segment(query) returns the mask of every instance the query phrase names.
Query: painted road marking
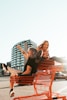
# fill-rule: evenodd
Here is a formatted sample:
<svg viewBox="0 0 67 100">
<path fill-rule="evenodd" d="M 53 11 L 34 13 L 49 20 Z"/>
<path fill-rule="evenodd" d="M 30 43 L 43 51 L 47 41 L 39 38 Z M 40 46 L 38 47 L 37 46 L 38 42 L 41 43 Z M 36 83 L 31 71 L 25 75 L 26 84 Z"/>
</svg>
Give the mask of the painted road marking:
<svg viewBox="0 0 67 100">
<path fill-rule="evenodd" d="M 57 91 L 57 93 L 61 93 L 66 90 L 67 90 L 67 86 Z"/>
</svg>

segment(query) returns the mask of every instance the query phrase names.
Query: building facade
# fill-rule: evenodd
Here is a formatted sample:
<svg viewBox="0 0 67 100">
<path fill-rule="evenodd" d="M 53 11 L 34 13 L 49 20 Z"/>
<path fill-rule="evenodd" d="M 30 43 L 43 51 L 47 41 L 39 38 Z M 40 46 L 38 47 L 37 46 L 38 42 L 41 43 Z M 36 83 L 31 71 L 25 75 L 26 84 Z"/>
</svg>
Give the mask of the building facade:
<svg viewBox="0 0 67 100">
<path fill-rule="evenodd" d="M 11 61 L 9 61 L 8 63 L 7 61 L 7 66 L 10 66 L 11 68 Z"/>
<path fill-rule="evenodd" d="M 15 47 L 18 45 L 22 45 L 20 46 L 26 51 L 27 51 L 29 47 L 33 47 L 36 48 L 37 46 L 38 45 L 34 42 L 30 40 L 26 40 L 21 42 L 20 42 L 14 45 L 12 49 L 12 53 L 11 62 L 11 67 L 18 69 L 23 71 L 24 69 L 24 65 L 26 62 L 26 60 L 19 50 Z"/>
</svg>

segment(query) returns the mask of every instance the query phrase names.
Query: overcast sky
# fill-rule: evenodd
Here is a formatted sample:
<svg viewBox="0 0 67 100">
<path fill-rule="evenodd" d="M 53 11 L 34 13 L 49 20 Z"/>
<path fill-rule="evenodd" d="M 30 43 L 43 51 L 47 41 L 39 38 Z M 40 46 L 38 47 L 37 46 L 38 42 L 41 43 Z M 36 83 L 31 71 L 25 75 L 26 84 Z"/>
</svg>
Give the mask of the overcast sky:
<svg viewBox="0 0 67 100">
<path fill-rule="evenodd" d="M 30 39 L 39 45 L 41 43 L 45 40 L 48 40 L 50 44 L 49 50 L 50 54 L 50 56 L 56 56 L 67 57 L 67 44 L 66 46 L 67 40 L 67 35 L 66 37 L 67 31 L 67 0 L 0 0 L 0 64 L 1 62 L 5 63 L 11 60 L 11 55 L 12 47 L 17 43 L 26 40 Z"/>
</svg>

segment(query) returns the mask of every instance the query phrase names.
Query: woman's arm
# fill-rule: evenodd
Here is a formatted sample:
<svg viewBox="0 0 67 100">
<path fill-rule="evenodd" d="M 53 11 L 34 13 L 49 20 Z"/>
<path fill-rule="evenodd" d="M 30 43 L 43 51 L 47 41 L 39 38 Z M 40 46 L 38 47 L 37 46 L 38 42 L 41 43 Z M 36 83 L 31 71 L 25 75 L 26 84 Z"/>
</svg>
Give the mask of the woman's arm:
<svg viewBox="0 0 67 100">
<path fill-rule="evenodd" d="M 22 75 L 26 74 L 30 74 L 32 69 L 28 64 L 27 67 L 26 71 L 23 72 Z"/>
<path fill-rule="evenodd" d="M 28 55 L 27 52 L 24 51 L 20 45 L 15 46 L 18 48 L 16 49 L 19 49 L 25 58 L 28 59 Z"/>
<path fill-rule="evenodd" d="M 46 51 L 44 52 L 43 53 L 43 57 L 46 58 L 50 58 L 49 53 L 50 52 Z"/>
<path fill-rule="evenodd" d="M 39 45 L 38 45 L 37 49 L 38 51 L 44 49 L 42 48 L 44 43 L 46 42 L 44 41 Z"/>
<path fill-rule="evenodd" d="M 42 50 L 42 44 L 41 44 L 37 47 L 37 51 Z"/>
</svg>

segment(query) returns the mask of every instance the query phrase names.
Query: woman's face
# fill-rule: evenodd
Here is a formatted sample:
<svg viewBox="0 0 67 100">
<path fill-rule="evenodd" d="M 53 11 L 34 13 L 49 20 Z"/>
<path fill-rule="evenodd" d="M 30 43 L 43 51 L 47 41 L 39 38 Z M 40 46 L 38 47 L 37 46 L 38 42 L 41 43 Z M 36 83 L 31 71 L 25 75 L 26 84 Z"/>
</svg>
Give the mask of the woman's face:
<svg viewBox="0 0 67 100">
<path fill-rule="evenodd" d="M 49 43 L 47 42 L 45 42 L 42 47 L 43 51 L 47 50 L 49 46 Z"/>
</svg>

